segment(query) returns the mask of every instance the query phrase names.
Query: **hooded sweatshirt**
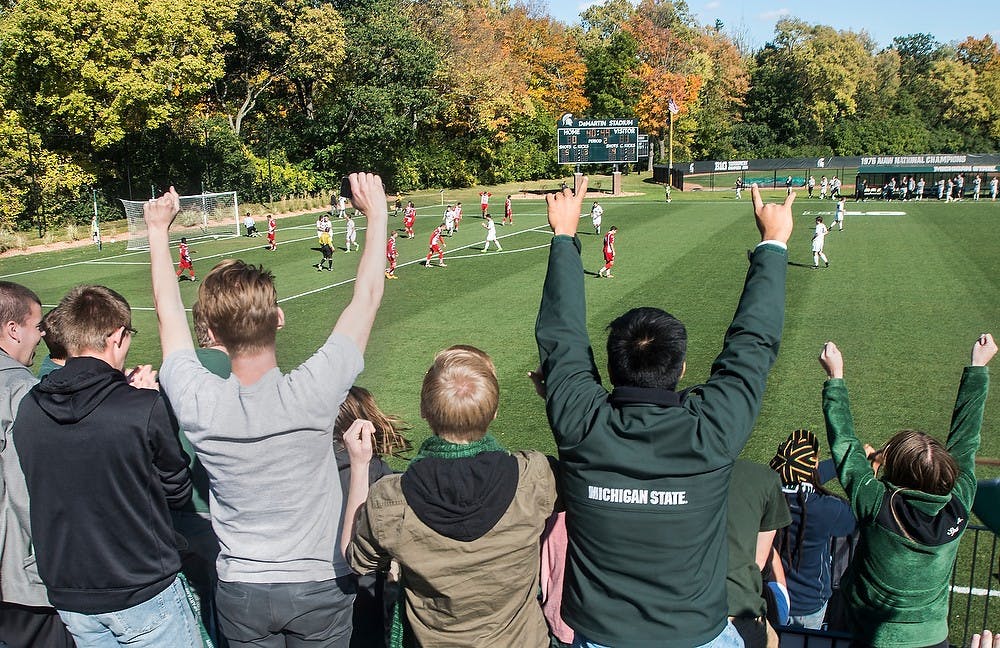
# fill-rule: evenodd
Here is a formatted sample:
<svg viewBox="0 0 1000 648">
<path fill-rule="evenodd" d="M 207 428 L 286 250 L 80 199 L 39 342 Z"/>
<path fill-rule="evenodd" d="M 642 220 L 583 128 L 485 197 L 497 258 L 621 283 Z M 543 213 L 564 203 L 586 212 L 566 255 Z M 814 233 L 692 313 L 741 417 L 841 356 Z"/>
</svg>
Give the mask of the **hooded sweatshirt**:
<svg viewBox="0 0 1000 648">
<path fill-rule="evenodd" d="M 404 474 L 386 476 L 374 484 L 358 519 L 356 535 L 346 551 L 347 561 L 359 574 L 385 566 L 394 558 L 401 565 L 406 619 L 419 645 L 440 647 L 475 646 L 512 646 L 537 648 L 549 646 L 548 631 L 538 602 L 539 538 L 556 502 L 555 479 L 548 458 L 537 452 L 486 452 L 476 456 L 452 459 L 426 458 L 413 462 Z"/>
<path fill-rule="evenodd" d="M 32 432 L 16 435 L 16 443 L 31 501 L 30 515 L 39 572 L 53 605 L 60 610 L 94 615 L 126 609 L 153 598 L 173 582 L 181 564 L 173 539 L 168 507 L 180 507 L 191 497 L 191 484 L 187 457 L 181 449 L 162 397 L 157 391 L 133 388 L 122 373 L 95 357 L 71 358 L 62 369 L 49 375 L 23 399 L 13 428 Z"/>
</svg>

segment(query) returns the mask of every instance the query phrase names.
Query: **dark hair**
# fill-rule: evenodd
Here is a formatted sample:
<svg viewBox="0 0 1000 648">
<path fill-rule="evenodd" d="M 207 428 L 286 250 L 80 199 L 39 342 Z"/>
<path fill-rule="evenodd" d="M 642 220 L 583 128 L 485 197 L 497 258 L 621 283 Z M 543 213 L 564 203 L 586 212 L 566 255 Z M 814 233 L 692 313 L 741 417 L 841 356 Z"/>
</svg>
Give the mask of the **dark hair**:
<svg viewBox="0 0 1000 648">
<path fill-rule="evenodd" d="M 45 332 L 43 339 L 49 351 L 50 358 L 54 360 L 66 360 L 69 355 L 63 338 L 62 323 L 62 312 L 57 308 L 53 308 L 44 315 L 40 324 L 40 329 Z"/>
<path fill-rule="evenodd" d="M 31 304 L 41 304 L 40 300 L 34 292 L 25 286 L 12 282 L 0 281 L 0 325 L 12 321 L 22 326 L 26 323 L 31 311 Z"/>
<path fill-rule="evenodd" d="M 607 343 L 609 377 L 613 385 L 675 389 L 682 375 L 686 352 L 686 331 L 684 325 L 676 318 L 662 310 L 650 307 L 634 308 L 615 319 L 606 327 L 609 332 Z"/>
<path fill-rule="evenodd" d="M 817 469 L 813 469 L 808 478 L 798 483 L 794 492 L 783 492 L 790 510 L 797 504 L 801 512 L 798 526 L 794 540 L 791 537 L 790 529 L 792 525 L 788 525 L 779 531 L 775 540 L 779 556 L 797 571 L 800 567 L 808 519 L 807 501 L 809 491 L 811 490 L 822 496 L 835 497 L 842 499 L 821 485 Z"/>
<path fill-rule="evenodd" d="M 884 478 L 895 486 L 905 489 L 911 489 L 935 495 L 946 495 L 951 492 L 960 471 L 956 462 L 941 442 L 924 432 L 909 429 L 900 431 L 890 439 L 882 450 L 883 460 Z"/>
</svg>

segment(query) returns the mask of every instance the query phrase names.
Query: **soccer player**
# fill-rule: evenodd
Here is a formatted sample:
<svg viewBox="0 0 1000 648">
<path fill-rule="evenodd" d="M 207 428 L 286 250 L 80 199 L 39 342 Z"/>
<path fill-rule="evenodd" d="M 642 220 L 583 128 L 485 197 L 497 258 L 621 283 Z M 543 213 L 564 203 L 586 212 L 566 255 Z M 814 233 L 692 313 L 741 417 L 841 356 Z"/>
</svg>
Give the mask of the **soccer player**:
<svg viewBox="0 0 1000 648">
<path fill-rule="evenodd" d="M 829 262 L 823 251 L 825 236 L 829 231 L 823 221 L 822 215 L 815 218 L 816 225 L 812 239 L 813 264 L 811 268 L 817 269 L 820 258 L 824 261 L 825 267 L 829 267 Z"/>
<path fill-rule="evenodd" d="M 398 255 L 397 244 L 398 231 L 394 230 L 388 239 L 386 245 L 386 256 L 389 266 L 385 273 L 386 278 L 391 279 L 398 279 L 394 272 Z"/>
<path fill-rule="evenodd" d="M 338 213 L 338 218 L 346 218 L 346 199 L 342 194 L 338 199 L 337 205 Z"/>
<path fill-rule="evenodd" d="M 393 217 L 395 217 L 398 215 L 402 208 L 401 200 L 398 194 L 394 202 L 394 206 Z"/>
<path fill-rule="evenodd" d="M 998 185 L 1000 182 L 996 176 L 993 176 L 989 183 L 989 188 L 991 201 L 996 201 L 997 197 L 998 189 Z"/>
<path fill-rule="evenodd" d="M 603 207 L 596 201 L 592 205 L 591 216 L 592 222 L 596 235 L 600 235 L 601 231 L 602 218 L 603 214 Z"/>
<path fill-rule="evenodd" d="M 513 225 L 513 219 L 511 197 L 510 195 L 507 195 L 505 202 L 504 209 L 504 219 L 503 217 L 502 225 L 508 224 Z"/>
<path fill-rule="evenodd" d="M 481 214 L 484 219 L 488 211 L 489 203 L 489 198 L 492 196 L 492 192 L 484 191 L 479 193 L 480 198 Z"/>
<path fill-rule="evenodd" d="M 485 221 L 482 225 L 487 231 L 486 241 L 482 252 L 488 251 L 491 241 L 495 244 L 498 251 L 502 251 L 502 248 L 496 236 L 496 226 L 490 214 L 488 212 L 485 216 Z"/>
<path fill-rule="evenodd" d="M 179 246 L 179 266 L 176 273 L 178 278 L 182 280 L 182 276 L 185 269 L 189 271 L 189 281 L 198 281 L 194 270 L 189 247 L 187 243 L 186 237 L 182 237 Z"/>
<path fill-rule="evenodd" d="M 318 271 L 322 271 L 324 267 L 329 271 L 333 271 L 333 255 L 332 236 L 330 230 L 328 229 L 320 233 L 319 239 L 322 256 L 320 263 L 314 265 Z"/>
<path fill-rule="evenodd" d="M 268 217 L 268 229 L 267 233 L 268 247 L 269 251 L 276 251 L 276 220 L 273 214 Z"/>
<path fill-rule="evenodd" d="M 612 278 L 611 269 L 614 264 L 616 251 L 615 248 L 615 237 L 617 233 L 617 226 L 612 226 L 608 231 L 604 238 L 603 251 L 605 263 L 599 272 L 599 277 L 605 277 Z"/>
<path fill-rule="evenodd" d="M 923 177 L 922 176 L 918 182 L 917 181 L 916 198 L 917 201 L 921 201 L 923 198 L 924 190 L 926 185 L 925 181 Z"/>
<path fill-rule="evenodd" d="M 443 223 L 434 229 L 429 240 L 429 252 L 425 261 L 425 268 L 429 268 L 431 259 L 433 255 L 437 254 L 439 262 L 438 263 L 439 267 L 447 267 L 443 260 L 443 249 L 446 247 L 442 239 Z"/>
<path fill-rule="evenodd" d="M 323 235 L 324 232 L 331 232 L 332 227 L 330 223 L 328 215 L 324 213 L 316 222 L 316 231 L 318 240 L 322 243 Z"/>
<path fill-rule="evenodd" d="M 786 190 L 786 195 L 790 194 L 792 190 L 793 179 L 791 175 L 788 175 L 785 182 Z"/>
<path fill-rule="evenodd" d="M 979 201 L 980 197 L 981 187 L 982 181 L 981 177 L 978 173 L 974 178 L 973 185 L 973 201 Z"/>
<path fill-rule="evenodd" d="M 455 231 L 458 232 L 462 218 L 462 202 L 457 202 L 455 209 Z"/>
<path fill-rule="evenodd" d="M 814 176 L 810 175 L 807 182 L 808 196 L 809 198 L 813 198 L 813 194 L 816 182 Z"/>
<path fill-rule="evenodd" d="M 416 215 L 416 211 L 412 201 L 409 201 L 404 211 L 403 223 L 408 239 L 414 239 L 414 227 Z"/>
<path fill-rule="evenodd" d="M 841 181 L 838 176 L 834 176 L 830 184 L 830 195 L 831 199 L 839 197 L 841 188 Z"/>
<path fill-rule="evenodd" d="M 250 211 L 248 210 L 243 220 L 243 223 L 246 237 L 257 237 L 258 235 L 257 229 L 254 220 Z"/>
<path fill-rule="evenodd" d="M 828 186 L 828 181 L 825 175 L 821 177 L 820 186 L 820 195 L 819 197 L 821 200 L 826 198 Z"/>
<path fill-rule="evenodd" d="M 839 226 L 839 231 L 843 231 L 843 224 L 846 202 L 846 198 L 842 196 L 838 201 L 835 213 L 835 217 L 833 226 Z M 833 231 L 831 226 L 831 231 Z"/>
<path fill-rule="evenodd" d="M 353 216 L 348 216 L 346 222 L 346 248 L 345 252 L 351 252 L 352 245 L 355 251 L 359 250 L 360 246 L 357 242 L 357 228 Z"/>
<path fill-rule="evenodd" d="M 444 224 L 450 238 L 454 235 L 455 227 L 455 213 L 453 205 L 449 204 L 444 214 Z"/>
<path fill-rule="evenodd" d="M 735 199 L 740 201 L 744 183 L 742 177 L 736 179 L 735 184 Z"/>
</svg>

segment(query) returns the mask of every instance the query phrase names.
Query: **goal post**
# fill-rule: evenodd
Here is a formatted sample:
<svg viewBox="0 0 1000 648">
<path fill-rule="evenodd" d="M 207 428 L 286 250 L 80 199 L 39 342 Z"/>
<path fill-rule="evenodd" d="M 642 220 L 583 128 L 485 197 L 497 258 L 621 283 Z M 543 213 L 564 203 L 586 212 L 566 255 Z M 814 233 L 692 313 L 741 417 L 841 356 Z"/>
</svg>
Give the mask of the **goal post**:
<svg viewBox="0 0 1000 648">
<path fill-rule="evenodd" d="M 221 192 L 187 196 L 180 196 L 180 209 L 170 230 L 170 241 L 179 240 L 182 236 L 192 240 L 211 238 L 236 237 L 240 235 L 239 207 L 237 192 Z M 149 247 L 148 234 L 143 216 L 144 201 L 134 201 L 121 199 L 128 223 L 129 231 L 127 250 L 143 250 Z"/>
</svg>

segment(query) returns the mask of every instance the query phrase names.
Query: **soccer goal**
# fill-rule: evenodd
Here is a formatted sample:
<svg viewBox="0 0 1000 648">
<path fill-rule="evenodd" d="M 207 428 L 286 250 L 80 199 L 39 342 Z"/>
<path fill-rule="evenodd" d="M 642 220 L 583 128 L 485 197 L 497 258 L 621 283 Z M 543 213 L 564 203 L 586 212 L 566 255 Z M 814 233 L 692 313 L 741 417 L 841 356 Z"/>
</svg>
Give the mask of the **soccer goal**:
<svg viewBox="0 0 1000 648">
<path fill-rule="evenodd" d="M 180 210 L 170 231 L 170 240 L 179 240 L 182 236 L 192 240 L 240 236 L 239 207 L 236 192 L 223 192 L 180 197 Z M 143 215 L 144 201 L 122 200 L 129 227 L 127 250 L 143 250 L 149 247 L 147 230 Z"/>
</svg>

